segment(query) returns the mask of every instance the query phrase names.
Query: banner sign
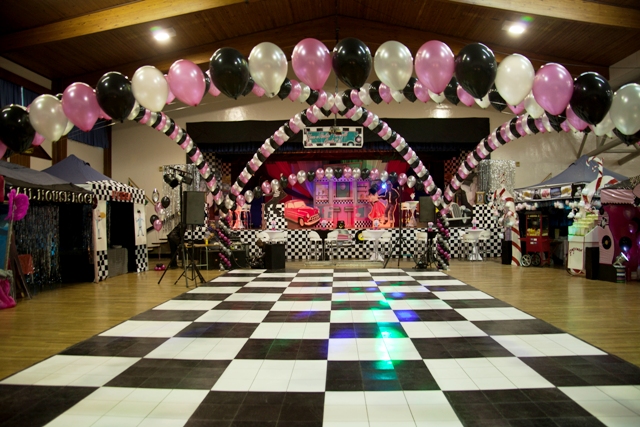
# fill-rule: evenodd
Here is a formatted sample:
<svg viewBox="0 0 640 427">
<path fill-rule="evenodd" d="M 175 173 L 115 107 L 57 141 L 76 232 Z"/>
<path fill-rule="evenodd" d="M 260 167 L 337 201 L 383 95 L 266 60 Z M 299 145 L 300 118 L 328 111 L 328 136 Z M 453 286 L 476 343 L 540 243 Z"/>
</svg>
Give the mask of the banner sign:
<svg viewBox="0 0 640 427">
<path fill-rule="evenodd" d="M 37 188 L 13 187 L 18 194 L 26 194 L 30 201 L 55 202 L 60 203 L 75 203 L 92 204 L 94 196 L 94 194 L 90 192 L 82 193 L 78 192 L 78 193 L 69 191 L 53 190 Z"/>
<path fill-rule="evenodd" d="M 304 148 L 362 148 L 363 144 L 363 127 L 306 127 L 303 133 L 303 144 Z"/>
</svg>

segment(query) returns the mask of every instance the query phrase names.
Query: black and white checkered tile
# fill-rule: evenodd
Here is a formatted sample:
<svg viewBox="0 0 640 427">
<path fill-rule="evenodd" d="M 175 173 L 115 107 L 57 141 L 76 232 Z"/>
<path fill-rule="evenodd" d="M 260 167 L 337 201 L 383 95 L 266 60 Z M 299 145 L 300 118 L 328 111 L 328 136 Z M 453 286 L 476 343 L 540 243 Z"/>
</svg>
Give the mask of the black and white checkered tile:
<svg viewBox="0 0 640 427">
<path fill-rule="evenodd" d="M 4 425 L 29 426 L 304 426 L 308 427 L 405 426 L 640 426 L 640 369 L 443 273 L 394 269 L 302 270 L 271 273 L 258 270 L 235 270 L 137 316 L 0 382 L 0 397 Z"/>
<path fill-rule="evenodd" d="M 106 250 L 102 251 L 98 250 L 96 258 L 98 274 L 98 281 L 106 280 L 108 277 L 108 258 Z"/>
<path fill-rule="evenodd" d="M 145 197 L 145 190 L 123 184 L 116 181 L 108 180 L 102 181 L 92 181 L 88 183 L 92 186 L 92 191 L 96 196 L 98 200 L 103 200 L 110 201 L 114 200 L 114 192 L 119 193 L 127 193 L 131 195 L 131 199 L 130 202 L 135 203 L 144 203 Z M 123 201 L 121 194 L 119 194 L 116 201 Z"/>
<path fill-rule="evenodd" d="M 263 222 L 267 228 L 272 228 L 282 230 L 287 228 L 287 222 L 284 216 L 284 204 L 280 203 L 275 205 L 265 204 L 264 207 L 264 213 Z"/>
<path fill-rule="evenodd" d="M 459 155 L 448 160 L 444 161 L 444 173 L 453 175 L 457 172 L 459 167 L 461 163 L 467 156 L 471 151 L 461 150 Z"/>
<path fill-rule="evenodd" d="M 135 245 L 135 254 L 136 272 L 148 271 L 149 264 L 147 246 L 145 245 Z"/>
</svg>

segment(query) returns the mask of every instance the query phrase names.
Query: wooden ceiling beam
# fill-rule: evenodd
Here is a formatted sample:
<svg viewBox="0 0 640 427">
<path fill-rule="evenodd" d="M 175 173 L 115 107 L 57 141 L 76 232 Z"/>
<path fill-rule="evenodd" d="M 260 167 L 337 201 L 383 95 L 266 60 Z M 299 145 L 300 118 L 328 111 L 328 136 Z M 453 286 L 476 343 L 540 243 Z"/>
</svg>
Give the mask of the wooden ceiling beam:
<svg viewBox="0 0 640 427">
<path fill-rule="evenodd" d="M 440 0 L 452 3 L 457 3 L 467 5 L 472 5 L 513 12 L 525 15 L 535 15 L 593 24 L 627 28 L 640 29 L 640 10 L 627 8 L 605 4 L 593 1 L 577 0 L 529 0 L 525 1 L 519 0 Z"/>
<path fill-rule="evenodd" d="M 118 71 L 130 77 L 142 65 L 152 65 L 166 73 L 172 63 L 179 59 L 186 59 L 206 68 L 213 53 L 221 47 L 234 47 L 247 57 L 254 46 L 266 40 L 277 40 L 277 43 L 289 59 L 296 44 L 309 35 L 309 28 L 314 28 L 314 37 L 325 43 L 330 50 L 335 46 L 335 17 L 331 16 L 241 36 L 141 60 L 125 64 L 116 65 L 112 68 L 72 77 L 61 80 L 62 88 L 74 82 L 84 82 L 93 86 L 104 73 L 110 71 Z M 455 54 L 465 46 L 473 41 L 456 38 L 388 24 L 347 17 L 339 17 L 339 23 L 343 37 L 355 37 L 363 41 L 370 49 L 373 56 L 380 45 L 389 40 L 397 40 L 404 44 L 415 54 L 421 45 L 430 40 L 439 40 L 447 44 Z M 529 58 L 536 69 L 549 62 L 562 63 L 575 76 L 587 71 L 595 71 L 608 78 L 608 67 L 578 62 L 572 59 L 545 56 L 530 52 L 520 51 L 514 52 L 512 48 L 489 44 L 499 62 L 509 54 L 519 53 Z"/>
<path fill-rule="evenodd" d="M 140 0 L 123 5 L 65 20 L 18 32 L 0 36 L 0 53 L 30 46 L 43 44 L 97 33 L 115 29 L 172 17 L 226 6 L 239 3 L 245 3 L 249 0 Z"/>
</svg>

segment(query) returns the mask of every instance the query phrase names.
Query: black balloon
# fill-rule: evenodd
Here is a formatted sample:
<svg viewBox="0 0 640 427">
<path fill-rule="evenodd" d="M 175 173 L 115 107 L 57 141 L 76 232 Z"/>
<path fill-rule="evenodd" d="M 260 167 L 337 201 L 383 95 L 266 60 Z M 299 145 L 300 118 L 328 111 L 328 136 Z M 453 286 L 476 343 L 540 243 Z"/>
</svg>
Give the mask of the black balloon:
<svg viewBox="0 0 640 427">
<path fill-rule="evenodd" d="M 424 190 L 424 186 L 423 182 L 419 179 L 418 179 L 415 185 L 416 192 L 417 191 L 422 191 Z"/>
<path fill-rule="evenodd" d="M 558 115 L 553 115 L 547 112 L 546 114 L 549 120 L 551 127 L 557 132 L 561 132 L 562 130 L 561 124 L 566 120 L 566 116 L 564 114 Z"/>
<path fill-rule="evenodd" d="M 170 204 L 170 198 L 168 196 L 164 196 L 161 200 L 161 204 L 164 209 L 168 208 Z"/>
<path fill-rule="evenodd" d="M 604 119 L 612 104 L 614 94 L 608 81 L 596 72 L 587 72 L 580 75 L 574 82 L 574 88 L 570 103 L 572 109 L 577 116 L 584 121 L 590 124 L 595 125 L 599 123 Z"/>
<path fill-rule="evenodd" d="M 34 138 L 36 131 L 31 125 L 29 115 L 24 107 L 17 105 L 10 105 L 3 108 L 0 114 L 0 139 L 8 148 L 17 153 L 22 153 L 30 147 Z"/>
<path fill-rule="evenodd" d="M 487 95 L 495 80 L 497 72 L 497 63 L 493 52 L 486 45 L 479 43 L 474 43 L 463 47 L 455 58 L 455 77 L 464 90 L 470 94 L 475 98 L 480 99 Z"/>
<path fill-rule="evenodd" d="M 313 170 L 311 170 L 307 172 L 307 180 L 309 181 L 313 181 L 315 178 L 315 171 Z"/>
<path fill-rule="evenodd" d="M 288 183 L 288 177 L 284 175 L 281 175 L 280 178 L 280 182 L 282 187 L 285 189 Z"/>
<path fill-rule="evenodd" d="M 361 178 L 364 179 L 368 179 L 370 174 L 370 170 L 366 168 L 363 168 L 361 171 Z"/>
<path fill-rule="evenodd" d="M 354 107 L 355 105 L 351 99 L 350 96 L 350 91 L 348 91 L 343 93 L 341 98 L 344 105 L 347 109 L 350 109 Z"/>
<path fill-rule="evenodd" d="M 392 172 L 390 173 L 389 174 L 389 179 L 394 185 L 397 182 L 398 176 L 397 172 Z"/>
<path fill-rule="evenodd" d="M 243 93 L 250 79 L 250 74 L 246 58 L 236 49 L 226 47 L 217 50 L 211 57 L 209 70 L 213 84 L 223 93 L 228 97 L 236 99 Z"/>
<path fill-rule="evenodd" d="M 346 38 L 337 43 L 333 50 L 332 63 L 333 69 L 340 81 L 341 81 L 349 87 L 353 89 L 358 89 L 363 86 L 370 74 L 372 67 L 372 59 L 370 50 L 363 42 L 355 38 Z"/>
<path fill-rule="evenodd" d="M 417 100 L 417 98 L 414 92 L 414 86 L 418 79 L 414 77 L 411 77 L 402 92 L 406 99 L 413 103 Z"/>
<path fill-rule="evenodd" d="M 284 82 L 283 82 L 277 95 L 281 100 L 283 100 L 288 97 L 292 89 L 292 85 L 290 80 L 291 79 L 285 78 Z"/>
<path fill-rule="evenodd" d="M 379 88 L 381 84 L 381 81 L 373 81 L 375 82 L 371 83 L 371 88 L 369 89 L 369 93 L 370 97 L 374 103 L 379 104 L 383 101 L 379 93 Z"/>
<path fill-rule="evenodd" d="M 114 120 L 118 120 L 122 122 L 126 119 L 131 112 L 136 102 L 132 90 L 130 81 L 123 75 L 117 72 L 108 72 L 101 77 L 98 82 L 95 89 L 97 101 L 103 111 Z"/>
<path fill-rule="evenodd" d="M 159 219 L 159 217 L 155 214 L 150 217 L 150 221 L 151 225 L 153 225 L 155 221 Z"/>
<path fill-rule="evenodd" d="M 489 99 L 491 104 L 497 111 L 501 112 L 507 107 L 507 103 L 506 102 L 501 96 L 497 90 L 497 89 L 494 84 L 489 92 Z"/>
<path fill-rule="evenodd" d="M 242 92 L 242 96 L 245 96 L 249 94 L 252 90 L 255 84 L 254 79 L 253 81 L 252 77 L 249 77 L 249 79 L 243 91 Z"/>
<path fill-rule="evenodd" d="M 261 198 L 263 195 L 262 191 L 260 187 L 256 187 L 253 192 L 254 194 L 254 198 L 257 199 Z"/>
<path fill-rule="evenodd" d="M 444 94 L 447 100 L 449 100 L 452 104 L 456 105 L 459 103 L 459 99 L 457 95 L 457 89 L 458 83 L 456 78 L 452 77 L 449 83 L 445 89 Z"/>
<path fill-rule="evenodd" d="M 334 175 L 337 179 L 341 178 L 343 173 L 343 169 L 339 167 L 335 168 L 334 169 Z"/>
<path fill-rule="evenodd" d="M 632 145 L 640 141 L 640 132 L 639 130 L 636 134 L 630 135 L 626 135 L 621 132 L 616 128 L 614 128 L 613 131 L 614 134 L 628 146 Z"/>
</svg>

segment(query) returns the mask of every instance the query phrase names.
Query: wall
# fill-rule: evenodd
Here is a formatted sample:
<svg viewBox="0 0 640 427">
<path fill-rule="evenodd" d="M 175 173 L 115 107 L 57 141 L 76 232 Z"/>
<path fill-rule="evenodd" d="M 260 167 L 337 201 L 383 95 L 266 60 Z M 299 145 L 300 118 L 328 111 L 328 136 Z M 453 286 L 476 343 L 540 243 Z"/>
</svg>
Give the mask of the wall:
<svg viewBox="0 0 640 427">
<path fill-rule="evenodd" d="M 72 155 L 72 154 L 90 164 L 92 168 L 103 174 L 103 149 L 74 141 L 69 139 L 67 142 L 67 155 Z M 37 170 L 41 171 L 51 166 L 52 162 L 48 160 L 32 157 L 30 161 L 31 169 Z M 52 145 L 50 141 L 45 141 L 42 145 L 43 149 L 50 155 L 52 154 Z"/>
</svg>

